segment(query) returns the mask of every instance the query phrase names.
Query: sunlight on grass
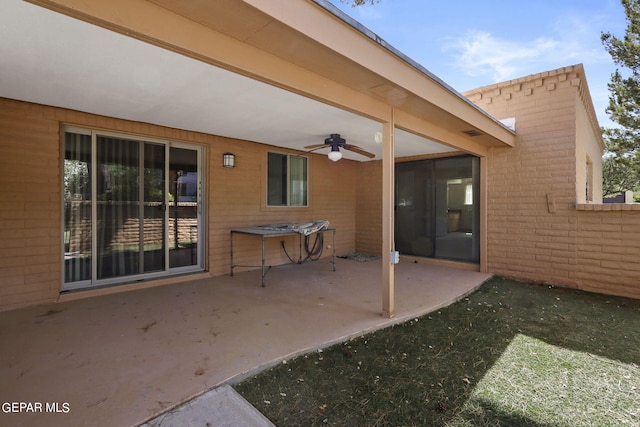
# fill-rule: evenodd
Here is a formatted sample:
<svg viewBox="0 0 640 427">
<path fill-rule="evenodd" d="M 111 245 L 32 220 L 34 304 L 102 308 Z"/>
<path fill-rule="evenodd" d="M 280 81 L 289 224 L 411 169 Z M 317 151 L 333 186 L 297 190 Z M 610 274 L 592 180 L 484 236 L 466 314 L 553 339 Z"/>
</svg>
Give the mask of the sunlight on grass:
<svg viewBox="0 0 640 427">
<path fill-rule="evenodd" d="M 458 416 L 448 424 L 454 426 L 466 425 L 469 418 L 477 420 L 495 418 L 495 412 L 514 415 L 519 418 L 528 420 L 535 424 L 561 426 L 606 426 L 637 425 L 640 421 L 640 371 L 638 366 L 626 364 L 591 354 L 560 348 L 518 333 L 503 354 L 477 385 Z"/>
</svg>

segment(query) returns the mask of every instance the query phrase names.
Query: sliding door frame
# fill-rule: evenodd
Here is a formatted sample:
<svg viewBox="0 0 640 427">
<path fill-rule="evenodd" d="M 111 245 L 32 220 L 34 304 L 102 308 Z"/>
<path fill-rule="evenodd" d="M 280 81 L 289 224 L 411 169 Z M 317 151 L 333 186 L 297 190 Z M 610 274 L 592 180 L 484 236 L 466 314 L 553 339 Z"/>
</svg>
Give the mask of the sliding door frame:
<svg viewBox="0 0 640 427">
<path fill-rule="evenodd" d="M 63 166 L 66 158 L 65 133 L 71 133 L 91 136 L 90 173 L 91 185 L 91 279 L 67 282 L 65 252 L 65 199 L 64 167 L 62 167 L 62 217 L 61 221 L 62 237 L 62 254 L 61 291 L 69 291 L 96 288 L 195 272 L 205 271 L 206 247 L 205 243 L 206 205 L 205 146 L 183 142 L 80 127 L 74 126 L 64 126 L 61 131 L 62 159 Z M 98 280 L 98 265 L 99 249 L 97 243 L 99 230 L 98 221 L 97 192 L 98 188 L 97 147 L 99 137 L 119 138 L 139 142 L 138 177 L 139 182 L 138 197 L 139 204 L 138 217 L 140 221 L 138 246 L 140 265 L 136 274 L 126 274 Z M 170 205 L 169 201 L 170 185 L 169 174 L 171 148 L 177 148 L 196 151 L 197 155 L 197 168 L 196 228 L 195 264 L 177 267 L 170 266 L 169 223 Z M 144 273 L 144 211 L 145 207 L 144 188 L 144 153 L 145 143 L 163 145 L 165 154 L 163 175 L 164 185 L 164 195 L 161 208 L 163 212 L 163 239 L 162 246 L 165 269 Z M 177 206 L 178 194 L 174 198 L 174 210 Z"/>
</svg>

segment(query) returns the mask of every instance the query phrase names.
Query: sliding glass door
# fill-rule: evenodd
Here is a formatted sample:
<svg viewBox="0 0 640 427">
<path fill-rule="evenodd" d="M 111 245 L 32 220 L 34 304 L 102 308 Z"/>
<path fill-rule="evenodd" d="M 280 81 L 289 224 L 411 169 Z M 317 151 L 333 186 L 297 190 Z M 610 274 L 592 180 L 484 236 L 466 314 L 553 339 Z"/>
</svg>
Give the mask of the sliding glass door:
<svg viewBox="0 0 640 427">
<path fill-rule="evenodd" d="M 434 189 L 432 184 L 433 180 L 433 161 L 427 161 L 397 163 L 395 179 L 396 187 L 396 198 L 395 243 L 396 247 L 401 253 L 426 257 L 434 257 L 434 237 L 435 233 L 434 224 Z"/>
<path fill-rule="evenodd" d="M 170 183 L 170 193 L 173 198 L 169 201 L 168 220 L 169 239 L 168 243 L 170 268 L 185 268 L 199 264 L 199 236 L 200 232 L 199 217 L 200 217 L 198 196 L 201 192 L 198 168 L 198 152 L 187 147 L 172 147 L 170 151 L 170 165 L 169 169 Z"/>
<path fill-rule="evenodd" d="M 162 141 L 153 141 L 80 129 L 70 128 L 65 131 L 64 190 L 64 290 L 106 285 L 159 276 L 181 271 L 200 270 L 202 262 L 202 249 L 199 245 L 201 232 L 202 180 L 200 167 L 201 151 L 198 147 Z"/>
<path fill-rule="evenodd" d="M 479 158 L 472 156 L 455 157 L 396 163 L 396 208 L 395 237 L 396 249 L 404 254 L 469 262 L 479 262 L 479 175 Z"/>
</svg>

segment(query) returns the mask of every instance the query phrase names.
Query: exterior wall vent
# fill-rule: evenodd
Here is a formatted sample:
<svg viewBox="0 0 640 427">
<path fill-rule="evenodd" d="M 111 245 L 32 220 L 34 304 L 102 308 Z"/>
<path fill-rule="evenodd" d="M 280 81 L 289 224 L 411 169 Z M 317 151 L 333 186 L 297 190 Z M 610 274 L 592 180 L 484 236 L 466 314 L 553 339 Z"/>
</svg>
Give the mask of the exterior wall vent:
<svg viewBox="0 0 640 427">
<path fill-rule="evenodd" d="M 473 129 L 471 130 L 462 131 L 463 133 L 468 135 L 469 136 L 474 137 L 483 135 L 482 134 L 482 133 L 476 130 Z"/>
</svg>

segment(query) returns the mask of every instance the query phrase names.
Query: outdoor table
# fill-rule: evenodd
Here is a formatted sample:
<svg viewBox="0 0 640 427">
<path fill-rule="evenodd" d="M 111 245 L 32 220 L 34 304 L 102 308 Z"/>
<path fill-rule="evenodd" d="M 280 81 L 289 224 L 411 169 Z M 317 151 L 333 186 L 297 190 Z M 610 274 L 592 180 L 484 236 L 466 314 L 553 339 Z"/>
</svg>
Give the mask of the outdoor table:
<svg viewBox="0 0 640 427">
<path fill-rule="evenodd" d="M 303 263 L 302 242 L 302 234 L 295 231 L 283 229 L 281 230 L 257 227 L 252 228 L 236 229 L 230 229 L 230 275 L 233 276 L 235 267 L 261 267 L 261 286 L 265 287 L 265 277 L 267 270 L 265 264 L 265 238 L 299 235 L 299 256 L 298 263 Z M 234 265 L 234 235 L 238 234 L 259 237 L 261 241 L 261 265 Z M 336 229 L 328 228 L 313 233 L 325 232 L 329 232 L 333 233 L 332 256 L 333 271 L 336 271 Z"/>
</svg>

